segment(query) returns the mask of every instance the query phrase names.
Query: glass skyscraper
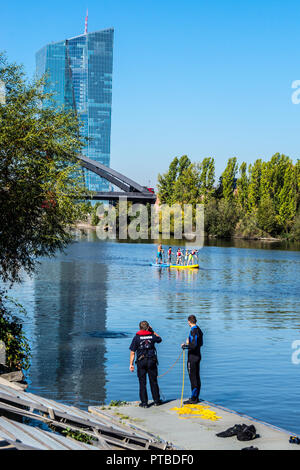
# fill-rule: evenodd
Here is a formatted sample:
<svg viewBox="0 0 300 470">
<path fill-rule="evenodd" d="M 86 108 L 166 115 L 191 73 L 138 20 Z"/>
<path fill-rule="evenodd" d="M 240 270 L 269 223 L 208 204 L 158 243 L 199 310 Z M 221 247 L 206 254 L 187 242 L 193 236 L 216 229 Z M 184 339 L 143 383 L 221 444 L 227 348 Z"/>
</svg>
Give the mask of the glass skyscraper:
<svg viewBox="0 0 300 470">
<path fill-rule="evenodd" d="M 90 139 L 82 153 L 88 157 L 110 167 L 111 106 L 112 101 L 113 38 L 115 32 L 112 28 L 104 30 L 88 33 L 69 39 L 46 45 L 36 53 L 36 70 L 38 78 L 47 73 L 47 84 L 44 91 L 54 93 L 53 97 L 58 104 L 75 110 L 82 125 L 81 131 L 82 135 Z M 86 170 L 86 182 L 88 189 L 95 191 L 107 191 L 109 187 L 109 182 Z"/>
</svg>

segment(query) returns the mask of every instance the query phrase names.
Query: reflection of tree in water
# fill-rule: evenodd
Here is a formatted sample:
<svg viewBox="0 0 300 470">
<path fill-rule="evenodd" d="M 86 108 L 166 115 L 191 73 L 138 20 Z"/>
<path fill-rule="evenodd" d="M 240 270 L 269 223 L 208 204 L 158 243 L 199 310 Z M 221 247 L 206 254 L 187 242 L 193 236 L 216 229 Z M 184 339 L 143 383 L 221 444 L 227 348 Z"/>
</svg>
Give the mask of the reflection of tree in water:
<svg viewBox="0 0 300 470">
<path fill-rule="evenodd" d="M 227 247 L 231 247 L 247 249 L 253 249 L 276 250 L 283 250 L 300 251 L 300 242 L 289 242 L 278 240 L 273 239 L 259 240 L 249 239 L 251 240 L 235 238 L 226 240 L 227 239 L 211 239 L 207 238 L 205 241 L 205 246 Z"/>
<path fill-rule="evenodd" d="M 33 388 L 39 393 L 49 397 L 79 406 L 104 402 L 106 397 L 105 384 L 105 339 L 95 333 L 106 331 L 106 315 L 107 303 L 106 298 L 107 266 L 99 263 L 78 261 L 73 259 L 69 261 L 65 257 L 65 261 L 57 259 L 53 262 L 43 261 L 35 280 L 35 342 L 33 366 L 31 370 L 31 379 Z"/>
</svg>

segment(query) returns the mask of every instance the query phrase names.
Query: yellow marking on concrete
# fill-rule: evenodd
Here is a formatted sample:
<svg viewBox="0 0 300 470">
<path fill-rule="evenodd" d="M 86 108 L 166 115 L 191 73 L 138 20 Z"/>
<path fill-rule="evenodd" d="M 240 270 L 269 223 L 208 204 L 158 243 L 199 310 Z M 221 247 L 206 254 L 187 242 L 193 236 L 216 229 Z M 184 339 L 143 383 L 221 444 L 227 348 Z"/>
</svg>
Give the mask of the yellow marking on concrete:
<svg viewBox="0 0 300 470">
<path fill-rule="evenodd" d="M 215 412 L 211 410 L 209 406 L 198 405 L 194 405 L 193 404 L 189 405 L 183 405 L 185 406 L 179 408 L 175 407 L 170 409 L 176 411 L 179 416 L 179 418 L 184 419 L 192 418 L 196 417 L 207 420 L 216 421 L 219 419 L 222 419 L 220 415 L 219 417 Z"/>
</svg>

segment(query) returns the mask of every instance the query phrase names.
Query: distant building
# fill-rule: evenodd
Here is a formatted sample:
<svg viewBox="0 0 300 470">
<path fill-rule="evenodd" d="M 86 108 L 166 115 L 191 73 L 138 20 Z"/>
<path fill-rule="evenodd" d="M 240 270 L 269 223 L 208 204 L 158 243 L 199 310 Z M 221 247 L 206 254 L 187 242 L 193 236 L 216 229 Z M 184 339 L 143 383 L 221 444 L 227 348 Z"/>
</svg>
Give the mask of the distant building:
<svg viewBox="0 0 300 470">
<path fill-rule="evenodd" d="M 82 154 L 105 165 L 110 166 L 111 107 L 112 101 L 113 38 L 115 31 L 112 28 L 88 33 L 72 38 L 46 45 L 36 53 L 36 70 L 38 78 L 46 72 L 48 81 L 45 91 L 54 93 L 54 98 L 58 104 L 75 110 L 83 126 L 81 130 L 82 134 L 90 139 Z M 96 191 L 106 191 L 109 187 L 109 183 L 90 172 L 86 171 L 86 182 L 88 189 Z"/>
</svg>

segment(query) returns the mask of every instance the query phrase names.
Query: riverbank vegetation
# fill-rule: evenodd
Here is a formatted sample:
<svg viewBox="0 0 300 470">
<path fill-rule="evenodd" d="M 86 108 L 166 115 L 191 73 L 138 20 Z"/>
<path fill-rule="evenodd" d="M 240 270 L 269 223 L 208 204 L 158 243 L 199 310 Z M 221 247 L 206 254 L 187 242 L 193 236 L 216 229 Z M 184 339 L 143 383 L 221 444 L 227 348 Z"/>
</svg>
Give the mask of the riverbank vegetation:
<svg viewBox="0 0 300 470">
<path fill-rule="evenodd" d="M 82 218 L 82 201 L 86 192 L 82 169 L 76 157 L 86 143 L 79 136 L 79 123 L 76 117 L 71 111 L 51 105 L 51 96 L 43 91 L 44 80 L 26 81 L 22 68 L 14 64 L 8 64 L 4 56 L 0 56 L 0 82 L 4 83 L 5 95 L 4 100 L 0 105 L 0 203 L 1 207 L 0 220 L 1 231 L 0 236 L 0 275 L 3 280 L 13 282 L 18 281 L 21 268 L 30 274 L 34 270 L 39 256 L 51 256 L 73 240 L 68 228 Z"/>
<path fill-rule="evenodd" d="M 293 241 L 300 241 L 300 159 L 295 163 L 286 155 L 275 153 L 268 162 L 258 158 L 253 164 L 238 163 L 237 158 L 230 158 L 220 178 L 216 182 L 215 171 L 215 163 L 212 157 L 205 158 L 199 163 L 192 163 L 186 155 L 173 159 L 166 174 L 158 175 L 158 196 L 161 204 L 197 204 L 203 203 L 205 207 L 205 232 L 209 237 L 226 238 L 236 237 L 253 239 L 262 238 L 278 238 Z"/>
<path fill-rule="evenodd" d="M 45 79 L 28 81 L 21 66 L 9 63 L 4 55 L 0 54 L 0 205 L 0 279 L 6 283 L 21 282 L 21 273 L 33 274 L 40 256 L 54 256 L 58 250 L 63 250 L 73 239 L 69 227 L 85 217 L 85 205 L 81 202 L 87 192 L 84 181 L 83 172 L 76 157 L 86 143 L 79 135 L 80 127 L 77 117 L 72 111 L 54 106 L 51 95 L 44 92 Z M 4 293 L 0 291 L 0 308 L 1 338 L 5 342 L 8 361 L 10 361 L 12 343 L 15 350 L 15 360 L 11 362 L 11 367 L 24 367 L 28 351 L 24 345 L 20 323 L 18 323 L 7 308 Z M 20 350 L 19 358 L 16 352 L 18 345 Z"/>
<path fill-rule="evenodd" d="M 22 306 L 7 296 L 2 289 L 0 292 L 0 339 L 5 345 L 6 364 L 5 365 L 9 371 L 26 370 L 29 368 L 30 362 L 30 349 L 29 344 L 24 334 L 22 323 L 16 314 L 16 310 L 19 316 L 22 312 L 24 316 L 24 310 Z M 4 372 L 7 372 L 4 367 Z"/>
</svg>

